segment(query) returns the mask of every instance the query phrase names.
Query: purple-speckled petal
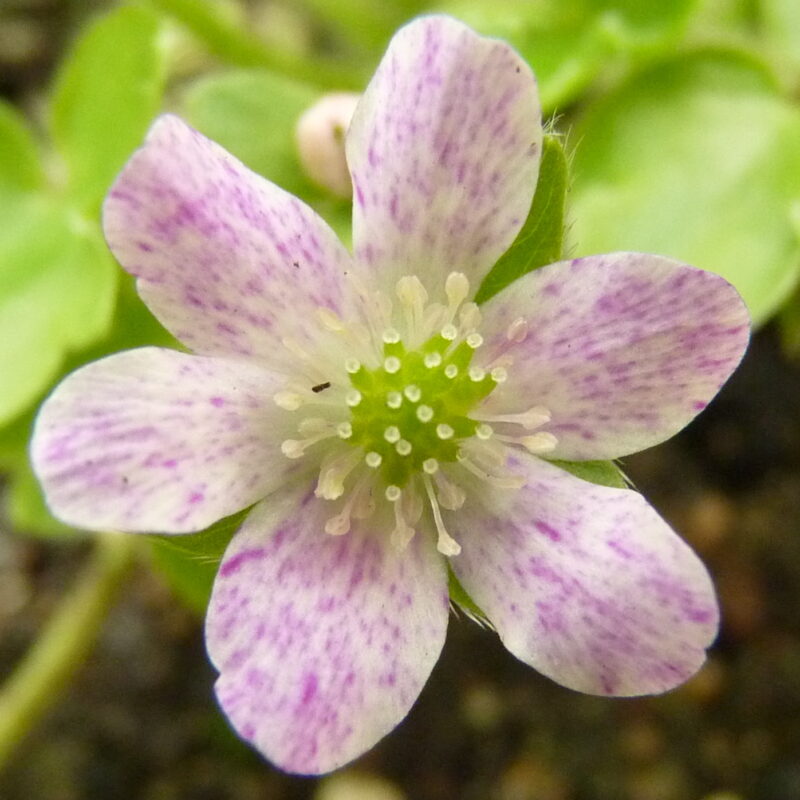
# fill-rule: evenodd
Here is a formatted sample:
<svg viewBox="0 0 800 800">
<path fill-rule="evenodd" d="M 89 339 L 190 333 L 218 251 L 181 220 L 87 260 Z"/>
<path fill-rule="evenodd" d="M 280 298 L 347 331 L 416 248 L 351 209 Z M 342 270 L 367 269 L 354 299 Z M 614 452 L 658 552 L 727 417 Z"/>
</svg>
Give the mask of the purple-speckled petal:
<svg viewBox="0 0 800 800">
<path fill-rule="evenodd" d="M 529 274 L 484 304 L 482 357 L 489 362 L 504 352 L 513 358 L 508 381 L 490 396 L 485 409 L 497 412 L 520 411 L 520 402 L 549 408 L 553 420 L 542 429 L 551 431 L 560 440 L 551 457 L 572 460 L 612 459 L 647 448 L 669 438 L 691 421 L 711 400 L 741 360 L 749 339 L 749 319 L 746 307 L 734 288 L 719 276 L 662 257 L 631 253 L 619 253 L 556 263 Z M 506 335 L 510 325 L 520 317 L 528 321 L 528 335 L 522 342 L 508 342 Z"/>
<path fill-rule="evenodd" d="M 303 466 L 282 456 L 278 443 L 289 435 L 286 415 L 274 406 L 271 397 L 279 387 L 273 375 L 250 363 L 195 356 L 158 348 L 146 348 L 113 355 L 84 367 L 67 377 L 44 404 L 36 421 L 31 450 L 33 464 L 53 513 L 69 524 L 88 529 L 178 533 L 196 531 L 262 498 Z"/>
<path fill-rule="evenodd" d="M 415 20 L 397 32 L 354 114 L 345 142 L 354 188 L 353 238 L 358 267 L 387 287 L 403 274 L 416 273 L 430 286 L 437 286 L 451 270 L 464 271 L 476 288 L 485 273 L 511 244 L 527 216 L 537 179 L 542 137 L 539 100 L 533 73 L 516 52 L 499 40 L 480 37 L 464 25 L 448 17 L 430 16 Z"/>
<path fill-rule="evenodd" d="M 504 644 L 514 655 L 562 685 L 587 693 L 624 696 L 656 693 L 670 689 L 689 678 L 701 666 L 718 627 L 718 609 L 711 581 L 701 561 L 637 492 L 588 484 L 556 467 L 526 454 L 510 465 L 528 481 L 521 490 L 497 492 L 483 498 L 451 524 L 451 531 L 464 548 L 450 563 L 465 588 L 494 624 Z"/>
<path fill-rule="evenodd" d="M 310 490 L 286 494 L 258 505 L 229 546 L 217 576 L 207 616 L 206 638 L 209 655 L 221 674 L 216 685 L 218 701 L 240 735 L 281 768 L 294 773 L 317 774 L 337 768 L 370 748 L 405 717 L 437 660 L 445 638 L 448 612 L 447 580 L 443 559 L 435 552 L 432 537 L 416 536 L 402 554 L 390 547 L 387 533 L 377 521 L 358 521 L 348 534 L 334 538 L 323 532 L 324 519 L 336 511 L 331 503 L 316 499 Z"/>
<path fill-rule="evenodd" d="M 316 344 L 325 331 L 316 318 L 316 308 L 325 307 L 349 317 L 352 303 L 344 276 L 351 258 L 328 225 L 301 201 L 255 174 L 221 148 L 173 116 L 163 116 L 154 124 L 143 147 L 133 155 L 108 195 L 104 207 L 104 230 L 111 249 L 127 271 L 137 277 L 140 296 L 163 324 L 181 341 L 200 354 L 253 356 L 274 367 L 284 367 L 287 353 L 281 345 L 282 337 L 294 338 L 300 345 Z"/>
</svg>

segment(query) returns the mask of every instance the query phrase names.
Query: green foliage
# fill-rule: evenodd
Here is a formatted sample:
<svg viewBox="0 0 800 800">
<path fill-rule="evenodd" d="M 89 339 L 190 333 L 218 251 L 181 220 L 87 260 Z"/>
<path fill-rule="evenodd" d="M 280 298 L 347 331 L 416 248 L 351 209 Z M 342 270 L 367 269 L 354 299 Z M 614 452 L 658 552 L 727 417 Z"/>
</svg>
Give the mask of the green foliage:
<svg viewBox="0 0 800 800">
<path fill-rule="evenodd" d="M 787 297 L 797 279 L 800 262 L 800 237 L 791 216 L 800 199 L 800 112 L 780 97 L 769 74 L 753 59 L 733 51 L 707 50 L 682 55 L 637 75 L 589 109 L 573 137 L 580 144 L 575 157 L 571 215 L 578 254 L 633 250 L 665 254 L 717 273 L 731 281 L 742 294 L 756 322 L 764 321 Z"/>
<path fill-rule="evenodd" d="M 645 57 L 670 48 L 678 41 L 696 4 L 695 0 L 591 0 L 541 0 L 535 4 L 510 0 L 476 3 L 472 0 L 451 0 L 436 6 L 473 25 L 484 34 L 497 36 L 511 42 L 531 64 L 539 82 L 543 106 L 547 113 L 563 108 L 603 72 L 634 57 Z"/>
<path fill-rule="evenodd" d="M 44 180 L 36 146 L 26 121 L 16 109 L 3 101 L 0 101 L 0 199 L 8 191 L 20 191 L 39 189 Z"/>
<path fill-rule="evenodd" d="M 349 238 L 351 204 L 328 195 L 310 183 L 301 170 L 295 147 L 295 125 L 300 115 L 322 95 L 319 90 L 306 84 L 290 80 L 263 70 L 237 70 L 223 73 L 198 81 L 187 93 L 184 99 L 184 114 L 192 125 L 231 152 L 252 169 L 288 191 L 304 199 L 323 215 L 345 242 Z"/>
<path fill-rule="evenodd" d="M 69 190 L 80 206 L 93 210 L 102 198 L 116 174 L 134 149 L 139 146 L 146 130 L 160 106 L 163 80 L 163 61 L 159 41 L 159 20 L 155 14 L 141 7 L 124 5 L 95 21 L 77 41 L 59 73 L 52 102 L 52 136 L 67 166 Z"/>
<path fill-rule="evenodd" d="M 551 460 L 550 463 L 562 469 L 583 480 L 606 487 L 623 489 L 629 487 L 626 479 L 620 468 L 613 461 L 587 461 L 577 462 L 558 460 Z"/>
<path fill-rule="evenodd" d="M 475 302 L 482 303 L 519 278 L 540 267 L 557 261 L 561 258 L 564 235 L 564 214 L 568 184 L 568 167 L 565 153 L 558 137 L 546 134 L 543 144 L 541 164 L 535 193 L 528 216 L 519 234 L 509 249 L 498 261 L 484 279 L 476 294 Z"/>
</svg>

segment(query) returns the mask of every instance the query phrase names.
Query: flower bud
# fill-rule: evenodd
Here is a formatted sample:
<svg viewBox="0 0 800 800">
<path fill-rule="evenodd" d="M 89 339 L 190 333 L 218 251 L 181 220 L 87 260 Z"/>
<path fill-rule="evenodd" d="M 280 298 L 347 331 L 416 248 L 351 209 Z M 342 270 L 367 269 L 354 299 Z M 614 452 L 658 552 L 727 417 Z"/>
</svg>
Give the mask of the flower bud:
<svg viewBox="0 0 800 800">
<path fill-rule="evenodd" d="M 300 161 L 305 172 L 312 181 L 336 195 L 345 198 L 352 196 L 352 186 L 345 158 L 344 137 L 360 95 L 352 93 L 331 93 L 324 96 L 305 111 L 298 120 L 295 135 Z"/>
</svg>

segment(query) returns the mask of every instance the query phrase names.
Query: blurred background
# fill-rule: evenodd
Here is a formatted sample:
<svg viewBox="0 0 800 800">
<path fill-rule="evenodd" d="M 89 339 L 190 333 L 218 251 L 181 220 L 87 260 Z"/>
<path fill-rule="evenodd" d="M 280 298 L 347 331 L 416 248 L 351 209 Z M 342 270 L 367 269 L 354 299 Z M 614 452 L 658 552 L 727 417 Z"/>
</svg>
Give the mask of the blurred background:
<svg viewBox="0 0 800 800">
<path fill-rule="evenodd" d="M 16 735 L 3 739 L 3 696 L 0 701 L 0 797 L 4 800 L 400 800 L 800 800 L 800 296 L 795 292 L 800 264 L 800 2 L 796 0 L 450 0 L 433 5 L 422 0 L 140 0 L 0 0 L 0 677 L 8 682 L 31 647 L 65 610 L 86 621 L 84 644 L 65 658 L 64 689 L 26 707 Z M 533 64 L 551 130 L 560 134 L 571 165 L 565 256 L 630 249 L 666 254 L 721 274 L 739 288 L 758 329 L 742 367 L 707 411 L 673 441 L 625 461 L 622 467 L 655 506 L 699 551 L 715 577 L 723 609 L 723 630 L 705 668 L 681 689 L 656 699 L 614 700 L 586 697 L 558 687 L 512 659 L 493 634 L 455 615 L 443 656 L 407 721 L 352 767 L 322 781 L 282 775 L 237 741 L 215 707 L 202 637 L 202 614 L 215 564 L 151 538 L 126 555 L 50 518 L 28 466 L 26 448 L 36 407 L 61 376 L 99 355 L 144 344 L 170 344 L 106 249 L 99 226 L 99 207 L 110 183 L 158 113 L 173 110 L 267 177 L 311 203 L 348 240 L 350 204 L 305 173 L 293 138 L 299 115 L 327 91 L 362 91 L 396 27 L 427 9 L 453 13 L 483 33 L 506 38 Z M 55 647 L 42 658 L 45 666 L 66 655 Z M 100 586 L 92 599 L 80 594 L 82 584 Z"/>
</svg>

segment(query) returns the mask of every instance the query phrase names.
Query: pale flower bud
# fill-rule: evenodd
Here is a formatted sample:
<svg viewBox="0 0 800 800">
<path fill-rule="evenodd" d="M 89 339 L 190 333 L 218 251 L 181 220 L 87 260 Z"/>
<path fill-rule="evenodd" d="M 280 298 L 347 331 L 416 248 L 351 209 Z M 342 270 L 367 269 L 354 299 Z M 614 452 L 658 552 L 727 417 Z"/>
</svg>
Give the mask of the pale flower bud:
<svg viewBox="0 0 800 800">
<path fill-rule="evenodd" d="M 352 185 L 345 158 L 344 137 L 360 95 L 352 93 L 331 93 L 324 96 L 305 111 L 296 123 L 295 137 L 301 164 L 310 180 L 340 197 L 352 197 Z"/>
</svg>

